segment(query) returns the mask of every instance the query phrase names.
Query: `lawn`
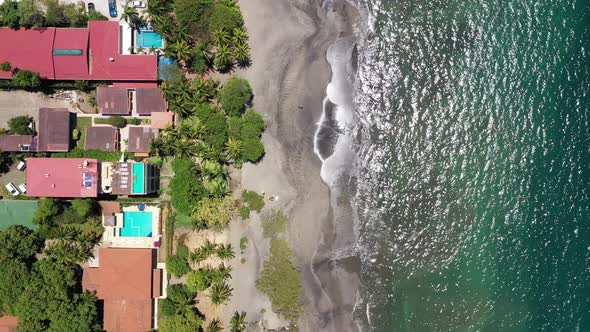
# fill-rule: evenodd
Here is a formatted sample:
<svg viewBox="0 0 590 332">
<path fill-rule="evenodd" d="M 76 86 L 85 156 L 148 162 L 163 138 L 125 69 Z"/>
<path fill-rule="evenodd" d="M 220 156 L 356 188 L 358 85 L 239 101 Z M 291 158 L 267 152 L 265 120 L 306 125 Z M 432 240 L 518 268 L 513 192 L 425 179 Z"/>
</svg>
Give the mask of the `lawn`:
<svg viewBox="0 0 590 332">
<path fill-rule="evenodd" d="M 32 218 L 37 209 L 37 201 L 0 201 L 0 231 L 4 230 L 11 225 L 22 225 L 35 230 L 39 227 L 32 223 Z"/>
<path fill-rule="evenodd" d="M 193 228 L 194 224 L 193 224 L 191 216 L 183 214 L 177 212 L 176 215 L 175 221 L 175 225 L 179 228 Z"/>
<path fill-rule="evenodd" d="M 85 138 L 86 131 L 86 127 L 91 126 L 92 122 L 92 118 L 90 117 L 78 117 L 77 120 L 77 128 L 80 132 L 80 138 L 77 145 L 79 148 L 84 149 L 86 136 Z"/>
</svg>

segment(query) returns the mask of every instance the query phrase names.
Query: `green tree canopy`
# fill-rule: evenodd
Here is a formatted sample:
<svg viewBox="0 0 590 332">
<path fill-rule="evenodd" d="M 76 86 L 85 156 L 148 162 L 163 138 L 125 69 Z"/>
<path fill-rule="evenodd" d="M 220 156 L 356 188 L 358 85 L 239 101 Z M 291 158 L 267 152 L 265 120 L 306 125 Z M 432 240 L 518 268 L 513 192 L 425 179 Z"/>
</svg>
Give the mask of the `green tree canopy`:
<svg viewBox="0 0 590 332">
<path fill-rule="evenodd" d="M 196 313 L 192 313 L 185 315 L 176 315 L 163 318 L 160 322 L 158 330 L 160 332 L 193 332 L 198 331 L 201 326 L 203 322 L 201 318 L 196 315 Z"/>
<path fill-rule="evenodd" d="M 219 93 L 219 101 L 226 114 L 230 116 L 239 116 L 245 110 L 245 105 L 251 101 L 253 97 L 252 90 L 247 80 L 236 77 L 232 77 L 225 83 Z"/>
<path fill-rule="evenodd" d="M 11 118 L 8 122 L 9 129 L 11 134 L 18 135 L 29 135 L 33 134 L 33 130 L 29 127 L 32 121 L 32 117 L 24 115 Z"/>
<path fill-rule="evenodd" d="M 213 0 L 174 0 L 173 4 L 173 8 L 176 19 L 178 22 L 178 26 L 183 27 L 187 27 L 190 32 L 194 35 L 198 35 L 203 36 L 207 31 L 207 16 L 205 15 L 213 5 Z"/>
<path fill-rule="evenodd" d="M 203 291 L 209 287 L 211 283 L 211 274 L 209 269 L 202 268 L 197 270 L 191 271 L 187 276 L 187 284 L 190 290 L 194 291 L 199 292 Z"/>
<path fill-rule="evenodd" d="M 41 27 L 45 26 L 45 18 L 43 14 L 39 9 L 35 0 L 21 0 L 18 2 L 19 20 L 19 25 L 27 28 L 36 27 Z"/>
<path fill-rule="evenodd" d="M 12 259 L 15 259 L 21 261 L 26 261 L 33 257 L 35 253 L 39 252 L 42 246 L 42 242 L 35 232 L 24 226 L 20 225 L 12 225 L 0 233 L 0 262 Z"/>
<path fill-rule="evenodd" d="M 264 153 L 264 146 L 259 138 L 248 138 L 243 141 L 242 156 L 242 160 L 246 161 L 255 162 L 261 159 Z"/>
<path fill-rule="evenodd" d="M 244 24 L 242 15 L 239 9 L 235 7 L 230 7 L 220 3 L 216 3 L 211 9 L 209 15 L 209 31 L 223 30 L 232 31 L 237 28 L 241 28 Z"/>
<path fill-rule="evenodd" d="M 71 206 L 74 211 L 82 218 L 86 218 L 92 215 L 96 212 L 96 204 L 94 200 L 86 199 L 75 199 L 71 201 Z"/>
<path fill-rule="evenodd" d="M 9 27 L 14 29 L 19 27 L 20 14 L 18 8 L 18 2 L 15 0 L 5 0 L 0 6 L 0 25 Z"/>
<path fill-rule="evenodd" d="M 40 225 L 48 225 L 53 223 L 53 218 L 62 212 L 62 208 L 61 204 L 58 200 L 51 198 L 43 198 L 39 201 L 38 208 L 33 217 L 33 223 Z"/>
<path fill-rule="evenodd" d="M 11 80 L 12 84 L 19 87 L 28 88 L 36 88 L 40 86 L 42 82 L 40 76 L 39 72 L 33 72 L 29 70 L 18 69 L 13 75 Z"/>
<path fill-rule="evenodd" d="M 13 259 L 5 260 L 0 263 L 0 311 L 12 315 L 16 314 L 14 308 L 21 294 L 28 283 L 30 276 L 30 272 L 25 262 Z"/>
</svg>

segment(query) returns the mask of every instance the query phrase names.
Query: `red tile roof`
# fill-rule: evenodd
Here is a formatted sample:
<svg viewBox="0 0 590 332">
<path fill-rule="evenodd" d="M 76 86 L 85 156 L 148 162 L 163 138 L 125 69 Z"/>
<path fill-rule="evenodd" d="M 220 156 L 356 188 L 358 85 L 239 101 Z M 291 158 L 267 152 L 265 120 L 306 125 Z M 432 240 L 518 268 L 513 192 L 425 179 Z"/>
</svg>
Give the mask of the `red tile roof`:
<svg viewBox="0 0 590 332">
<path fill-rule="evenodd" d="M 135 93 L 136 107 L 137 113 L 141 115 L 149 115 L 154 112 L 165 112 L 167 108 L 166 105 L 166 100 L 165 100 L 161 90 L 158 88 L 137 88 Z"/>
<path fill-rule="evenodd" d="M 26 145 L 30 145 L 30 151 L 35 151 L 35 144 L 33 136 L 29 135 L 0 135 L 0 151 L 17 152 L 21 151 L 21 146 Z"/>
<path fill-rule="evenodd" d="M 109 126 L 92 126 L 86 128 L 85 139 L 85 149 L 87 150 L 96 149 L 94 150 L 110 151 L 110 152 L 118 150 L 118 143 L 119 137 L 117 128 Z"/>
<path fill-rule="evenodd" d="M 0 58 L 0 62 L 9 61 L 13 68 L 26 69 L 39 72 L 42 78 L 54 79 L 53 61 L 52 52 L 55 32 L 55 28 L 31 29 L 27 30 L 25 29 L 15 30 L 8 28 L 0 28 Z M 10 78 L 12 73 L 0 71 L 0 78 Z"/>
<path fill-rule="evenodd" d="M 83 54 L 74 56 L 70 55 L 53 55 L 53 64 L 56 79 L 65 80 L 89 79 L 88 56 L 88 50 L 89 36 L 88 29 L 84 28 L 61 28 L 56 30 L 53 46 L 53 50 L 81 50 Z"/>
<path fill-rule="evenodd" d="M 30 197 L 62 197 L 66 198 L 87 197 L 97 197 L 98 191 L 98 162 L 94 159 L 72 158 L 28 158 L 26 161 L 27 167 L 26 171 L 27 177 L 27 191 L 26 195 Z M 84 181 L 84 174 L 90 175 L 91 179 Z M 88 180 L 89 188 L 83 185 Z M 88 161 L 88 165 L 84 168 L 85 161 Z"/>
<path fill-rule="evenodd" d="M 38 147 L 38 151 L 49 152 L 65 152 L 69 151 L 71 134 L 70 119 L 71 114 L 66 108 L 41 108 L 39 111 L 39 126 Z"/>
<path fill-rule="evenodd" d="M 153 137 L 156 137 L 159 131 L 149 126 L 136 126 L 132 127 L 128 127 L 129 131 L 128 143 L 128 147 L 127 151 L 134 153 L 148 153 L 150 150 L 150 144 Z"/>
<path fill-rule="evenodd" d="M 121 55 L 119 48 L 120 26 L 118 22 L 108 21 L 91 21 L 87 23 L 90 34 L 90 54 L 91 58 L 90 73 L 93 80 L 118 80 L 141 81 L 157 81 L 157 55 Z"/>
<path fill-rule="evenodd" d="M 133 332 L 143 332 L 151 330 L 153 312 L 152 307 L 154 295 L 153 289 L 158 288 L 153 283 L 154 277 L 155 270 L 155 251 L 150 249 L 107 248 L 99 248 L 99 268 L 85 268 L 82 285 L 85 290 L 96 290 L 98 298 L 104 300 L 104 329 L 108 331 Z"/>
<path fill-rule="evenodd" d="M 126 115 L 130 114 L 129 100 L 129 96 L 127 88 L 105 87 L 97 87 L 97 103 L 99 108 L 99 112 L 103 114 L 112 115 Z"/>
<path fill-rule="evenodd" d="M 151 114 L 151 122 L 150 124 L 152 128 L 163 129 L 167 128 L 168 126 L 172 126 L 174 123 L 174 113 L 172 112 L 155 112 Z"/>
<path fill-rule="evenodd" d="M 120 24 L 115 21 L 90 21 L 87 28 L 61 28 L 25 29 L 15 30 L 7 28 L 0 28 L 0 46 L 0 61 L 8 61 L 16 68 L 33 70 L 40 73 L 42 78 L 71 80 L 76 79 L 119 81 L 157 81 L 157 55 L 122 55 L 119 50 Z M 65 50 L 82 50 L 82 55 L 54 55 L 54 50 Z M 0 71 L 0 79 L 10 78 L 12 73 Z"/>
</svg>

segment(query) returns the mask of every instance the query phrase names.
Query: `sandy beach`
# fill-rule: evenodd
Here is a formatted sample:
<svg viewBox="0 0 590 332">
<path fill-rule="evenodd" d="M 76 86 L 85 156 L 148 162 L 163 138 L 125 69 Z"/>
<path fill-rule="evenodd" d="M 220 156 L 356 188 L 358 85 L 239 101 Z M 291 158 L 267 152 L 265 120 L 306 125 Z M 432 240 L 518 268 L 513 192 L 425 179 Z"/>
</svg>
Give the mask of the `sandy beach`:
<svg viewBox="0 0 590 332">
<path fill-rule="evenodd" d="M 302 272 L 304 315 L 297 326 L 300 331 L 347 331 L 356 330 L 352 315 L 358 281 L 358 263 L 349 261 L 338 262 L 331 259 L 337 234 L 330 202 L 330 190 L 320 179 L 321 162 L 313 151 L 313 139 L 322 111 L 322 105 L 331 73 L 325 57 L 327 48 L 340 36 L 351 32 L 347 19 L 352 10 L 339 1 L 330 2 L 295 0 L 249 0 L 240 2 L 249 34 L 253 65 L 241 74 L 251 82 L 255 94 L 254 108 L 265 116 L 267 127 L 263 139 L 266 150 L 265 158 L 257 166 L 245 165 L 242 170 L 241 185 L 245 188 L 280 197 L 278 201 L 267 203 L 267 207 L 284 209 L 290 216 L 289 242 L 296 256 L 295 263 Z M 249 225 L 236 224 L 229 231 L 230 243 L 239 242 L 240 235 L 246 233 L 253 241 L 244 254 L 246 262 L 238 265 L 233 280 L 236 295 L 226 310 L 248 310 L 248 321 L 261 321 L 260 328 L 270 329 L 280 327 L 281 321 L 267 312 L 269 301 L 255 290 L 253 285 L 268 249 L 260 236 L 259 221 L 256 217 Z"/>
</svg>

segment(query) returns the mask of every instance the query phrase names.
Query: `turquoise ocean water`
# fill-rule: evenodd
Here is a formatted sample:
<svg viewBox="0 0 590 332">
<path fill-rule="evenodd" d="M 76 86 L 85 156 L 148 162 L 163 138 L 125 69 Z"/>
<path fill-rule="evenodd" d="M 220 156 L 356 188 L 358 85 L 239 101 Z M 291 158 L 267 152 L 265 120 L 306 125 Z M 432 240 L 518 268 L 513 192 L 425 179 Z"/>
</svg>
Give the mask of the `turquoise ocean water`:
<svg viewBox="0 0 590 332">
<path fill-rule="evenodd" d="M 356 112 L 360 122 L 352 138 L 358 156 L 354 203 L 357 212 L 360 255 L 363 260 L 361 298 L 355 314 L 368 331 L 590 331 L 590 56 L 590 0 L 362 0 L 372 18 L 373 31 L 359 43 L 355 95 Z"/>
</svg>

